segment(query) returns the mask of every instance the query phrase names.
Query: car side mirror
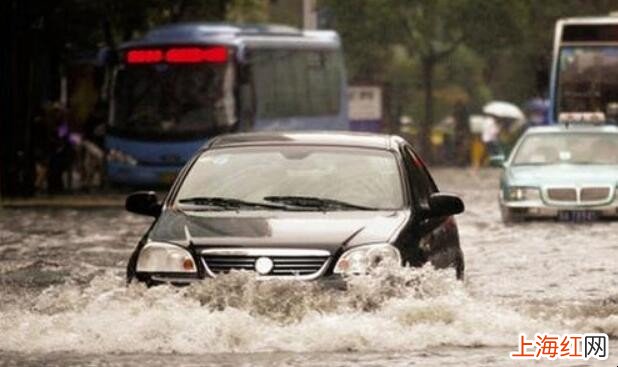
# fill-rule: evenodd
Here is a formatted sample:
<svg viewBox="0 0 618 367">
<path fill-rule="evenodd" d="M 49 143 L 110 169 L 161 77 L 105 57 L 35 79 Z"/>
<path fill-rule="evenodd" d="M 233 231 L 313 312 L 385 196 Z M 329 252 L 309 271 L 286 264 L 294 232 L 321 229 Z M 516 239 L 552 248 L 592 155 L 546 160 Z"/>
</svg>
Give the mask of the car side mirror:
<svg viewBox="0 0 618 367">
<path fill-rule="evenodd" d="M 138 214 L 156 217 L 160 216 L 162 205 L 158 201 L 156 194 L 152 191 L 141 191 L 130 194 L 126 199 L 125 204 L 125 209 L 130 212 Z"/>
<path fill-rule="evenodd" d="M 463 201 L 457 196 L 451 194 L 443 193 L 432 193 L 429 199 L 429 206 L 428 217 L 441 217 L 454 215 L 462 213 L 465 209 Z"/>
<path fill-rule="evenodd" d="M 505 155 L 501 154 L 496 154 L 498 155 L 493 155 L 489 157 L 489 160 L 490 166 L 495 167 L 504 167 L 504 166 L 506 159 Z"/>
</svg>

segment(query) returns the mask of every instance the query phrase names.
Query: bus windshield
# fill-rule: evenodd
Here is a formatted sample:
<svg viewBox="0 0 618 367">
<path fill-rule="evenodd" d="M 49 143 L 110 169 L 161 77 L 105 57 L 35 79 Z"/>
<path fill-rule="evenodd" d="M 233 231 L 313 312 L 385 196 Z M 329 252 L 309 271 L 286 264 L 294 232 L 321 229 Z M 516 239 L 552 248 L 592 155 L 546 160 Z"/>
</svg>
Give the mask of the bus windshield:
<svg viewBox="0 0 618 367">
<path fill-rule="evenodd" d="M 603 112 L 606 120 L 614 122 L 618 121 L 618 45 L 616 46 L 565 46 L 560 49 L 558 86 L 559 106 L 559 112 Z"/>
<path fill-rule="evenodd" d="M 149 137 L 193 137 L 197 134 L 203 136 L 223 130 L 236 122 L 233 88 L 234 71 L 230 64 L 217 64 L 199 63 L 197 64 L 164 64 L 129 66 L 123 66 L 117 71 L 114 90 L 114 105 L 111 123 L 111 128 L 118 133 L 144 138 Z"/>
</svg>

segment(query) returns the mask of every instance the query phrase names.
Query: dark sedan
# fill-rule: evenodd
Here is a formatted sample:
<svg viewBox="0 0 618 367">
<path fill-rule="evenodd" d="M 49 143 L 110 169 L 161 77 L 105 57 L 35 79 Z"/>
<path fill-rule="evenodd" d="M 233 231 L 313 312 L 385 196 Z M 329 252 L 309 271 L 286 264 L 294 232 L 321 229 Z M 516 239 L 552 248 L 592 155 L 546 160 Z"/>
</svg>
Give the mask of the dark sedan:
<svg viewBox="0 0 618 367">
<path fill-rule="evenodd" d="M 464 210 L 463 202 L 456 196 L 440 193 L 421 159 L 404 139 L 389 135 L 346 133 L 253 133 L 219 136 L 203 147 L 180 173 L 165 199 L 160 203 L 153 192 L 139 192 L 127 197 L 126 210 L 155 217 L 155 221 L 139 243 L 128 263 L 128 278 L 154 284 L 162 282 L 183 283 L 214 277 L 232 270 L 252 271 L 260 278 L 322 279 L 336 279 L 352 274 L 367 273 L 378 267 L 421 266 L 429 261 L 437 268 L 453 267 L 459 280 L 463 278 L 465 267 L 454 216 Z"/>
</svg>

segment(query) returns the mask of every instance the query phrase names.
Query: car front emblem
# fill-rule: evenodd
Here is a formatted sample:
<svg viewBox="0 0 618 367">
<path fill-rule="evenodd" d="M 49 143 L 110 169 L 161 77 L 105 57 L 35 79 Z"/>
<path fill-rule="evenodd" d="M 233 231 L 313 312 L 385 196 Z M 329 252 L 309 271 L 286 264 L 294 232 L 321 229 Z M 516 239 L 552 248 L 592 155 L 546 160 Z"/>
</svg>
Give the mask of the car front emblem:
<svg viewBox="0 0 618 367">
<path fill-rule="evenodd" d="M 270 258 L 266 257 L 259 257 L 255 262 L 255 270 L 261 275 L 265 275 L 267 274 L 273 269 L 274 265 L 273 261 Z"/>
</svg>

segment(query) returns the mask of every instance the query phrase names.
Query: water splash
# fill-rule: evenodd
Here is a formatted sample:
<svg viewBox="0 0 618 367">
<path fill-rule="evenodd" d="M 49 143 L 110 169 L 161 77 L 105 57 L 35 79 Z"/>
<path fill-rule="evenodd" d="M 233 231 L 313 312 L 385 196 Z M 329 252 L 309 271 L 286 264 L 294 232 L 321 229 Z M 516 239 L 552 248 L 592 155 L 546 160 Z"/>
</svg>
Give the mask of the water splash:
<svg viewBox="0 0 618 367">
<path fill-rule="evenodd" d="M 148 288 L 140 284 L 125 285 L 123 277 L 111 271 L 95 277 L 87 284 L 68 283 L 47 288 L 39 296 L 3 307 L 0 316 L 0 329 L 4 331 L 0 343 L 0 350 L 32 352 L 73 351 L 83 353 L 129 352 L 180 353 L 207 353 L 285 351 L 401 351 L 418 350 L 437 345 L 468 346 L 510 346 L 519 331 L 553 327 L 507 308 L 474 299 L 449 271 L 438 271 L 426 267 L 421 269 L 400 269 L 350 279 L 346 291 L 326 287 L 318 282 L 286 281 L 258 281 L 249 273 L 238 272 L 182 288 L 167 286 Z"/>
</svg>

